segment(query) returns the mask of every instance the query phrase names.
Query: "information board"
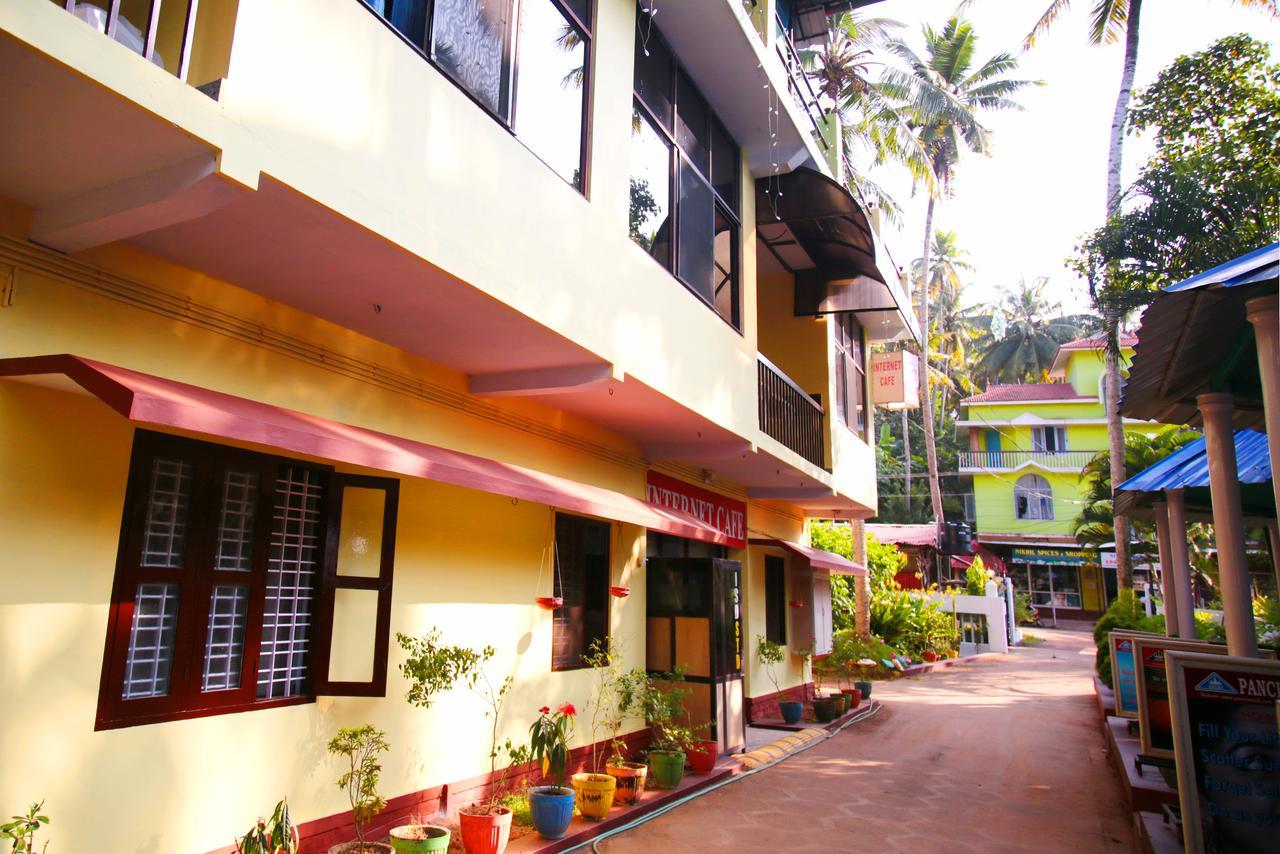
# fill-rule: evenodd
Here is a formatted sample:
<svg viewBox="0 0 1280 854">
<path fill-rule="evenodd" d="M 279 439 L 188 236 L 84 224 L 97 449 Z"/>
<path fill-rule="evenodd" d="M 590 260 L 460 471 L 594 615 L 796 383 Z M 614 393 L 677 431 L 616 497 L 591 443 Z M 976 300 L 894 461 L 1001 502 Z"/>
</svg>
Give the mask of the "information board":
<svg viewBox="0 0 1280 854">
<path fill-rule="evenodd" d="M 1169 759 L 1174 759 L 1173 735 L 1165 660 L 1166 651 L 1194 652 L 1209 655 L 1227 656 L 1227 647 L 1222 644 L 1212 644 L 1207 641 L 1172 638 L 1155 635 L 1133 637 L 1135 665 L 1137 670 L 1138 712 L 1140 739 L 1140 752 L 1146 756 Z"/>
<path fill-rule="evenodd" d="M 1280 825 L 1280 701 L 1280 663 L 1265 660 L 1170 651 L 1166 658 L 1166 674 L 1170 692 L 1179 793 L 1185 849 L 1194 854 L 1225 852 L 1253 854 L 1276 851 Z"/>
<path fill-rule="evenodd" d="M 1114 694 L 1116 716 L 1129 719 L 1137 719 L 1139 710 L 1138 703 L 1137 673 L 1134 655 L 1133 640 L 1135 636 L 1160 637 L 1152 633 L 1129 630 L 1116 630 L 1109 633 L 1109 639 L 1112 676 L 1112 687 Z"/>
</svg>

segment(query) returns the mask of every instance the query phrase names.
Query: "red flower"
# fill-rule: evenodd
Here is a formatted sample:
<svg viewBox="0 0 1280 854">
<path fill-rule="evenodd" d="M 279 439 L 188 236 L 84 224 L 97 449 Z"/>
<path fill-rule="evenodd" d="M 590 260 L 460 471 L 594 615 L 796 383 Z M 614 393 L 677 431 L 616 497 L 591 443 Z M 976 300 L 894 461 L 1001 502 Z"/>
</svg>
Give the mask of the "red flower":
<svg viewBox="0 0 1280 854">
<path fill-rule="evenodd" d="M 539 709 L 540 714 L 547 715 L 550 711 L 550 707 L 544 706 Z"/>
<path fill-rule="evenodd" d="M 569 702 L 564 702 L 558 709 L 559 712 L 568 716 L 576 716 L 576 708 Z"/>
</svg>

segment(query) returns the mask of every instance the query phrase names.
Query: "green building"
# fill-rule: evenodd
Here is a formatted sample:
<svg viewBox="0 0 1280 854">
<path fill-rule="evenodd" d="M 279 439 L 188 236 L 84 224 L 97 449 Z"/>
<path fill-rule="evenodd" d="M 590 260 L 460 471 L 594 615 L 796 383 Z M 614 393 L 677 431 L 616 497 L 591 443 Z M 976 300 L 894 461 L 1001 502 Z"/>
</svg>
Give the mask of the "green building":
<svg viewBox="0 0 1280 854">
<path fill-rule="evenodd" d="M 968 450 L 959 454 L 959 473 L 972 479 L 973 502 L 970 508 L 979 554 L 1003 567 L 1018 589 L 1031 591 L 1033 603 L 1062 617 L 1093 617 L 1105 609 L 1109 588 L 1114 589 L 1114 571 L 1102 572 L 1099 552 L 1078 548 L 1071 525 L 1079 513 L 1086 489 L 1080 471 L 1097 452 L 1108 447 L 1104 401 L 1105 359 L 1102 338 L 1087 338 L 1062 345 L 1054 358 L 1050 382 L 992 386 L 985 392 L 962 401 L 956 429 L 968 437 Z M 1126 419 L 1126 430 L 1153 433 L 1160 425 Z M 1132 356 L 1136 337 L 1126 336 L 1121 341 L 1125 365 Z"/>
</svg>

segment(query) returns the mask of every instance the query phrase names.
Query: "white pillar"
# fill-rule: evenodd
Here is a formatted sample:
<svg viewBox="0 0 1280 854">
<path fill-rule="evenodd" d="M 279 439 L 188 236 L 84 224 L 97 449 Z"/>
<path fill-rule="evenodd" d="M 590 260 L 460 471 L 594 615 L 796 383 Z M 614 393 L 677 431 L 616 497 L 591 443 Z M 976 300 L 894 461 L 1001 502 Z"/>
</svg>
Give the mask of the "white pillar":
<svg viewBox="0 0 1280 854">
<path fill-rule="evenodd" d="M 1171 570 L 1172 561 L 1170 540 L 1171 540 L 1167 503 L 1158 501 L 1152 504 L 1157 533 L 1158 554 L 1161 567 L 1160 577 L 1162 584 L 1164 614 L 1166 627 L 1166 635 L 1170 637 L 1180 637 L 1180 618 L 1181 604 L 1178 594 L 1177 586 L 1173 582 Z"/>
<path fill-rule="evenodd" d="M 1273 522 L 1267 526 L 1270 538 L 1270 551 L 1272 559 L 1273 571 L 1276 577 L 1277 595 L 1280 596 L 1280 523 Z"/>
<path fill-rule="evenodd" d="M 1278 510 L 1280 510 L 1280 308 L 1280 294 L 1253 298 L 1246 303 L 1247 317 L 1253 325 L 1260 372 L 1265 421 L 1272 475 L 1272 486 Z"/>
<path fill-rule="evenodd" d="M 1176 586 L 1178 606 L 1178 635 L 1183 638 L 1195 638 L 1194 610 L 1194 598 L 1190 575 L 1184 493 L 1182 489 L 1166 490 L 1169 537 L 1170 565 L 1166 568 L 1162 565 L 1166 586 Z"/>
<path fill-rule="evenodd" d="M 1232 420 L 1234 405 L 1232 395 L 1225 393 L 1208 393 L 1197 396 L 1197 404 L 1203 419 L 1210 474 L 1210 486 L 1220 582 L 1229 653 L 1234 656 L 1254 657 L 1258 655 L 1245 554 L 1244 533 Z"/>
</svg>

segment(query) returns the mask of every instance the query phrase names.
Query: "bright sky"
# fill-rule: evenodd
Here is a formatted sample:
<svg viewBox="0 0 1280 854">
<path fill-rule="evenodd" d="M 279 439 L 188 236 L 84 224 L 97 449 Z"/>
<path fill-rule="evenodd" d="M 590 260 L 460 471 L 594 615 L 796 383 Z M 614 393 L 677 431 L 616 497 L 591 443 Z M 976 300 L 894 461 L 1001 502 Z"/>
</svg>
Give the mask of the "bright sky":
<svg viewBox="0 0 1280 854">
<path fill-rule="evenodd" d="M 1023 59 L 1021 77 L 1046 81 L 1020 97 L 1026 111 L 988 114 L 986 123 L 992 132 L 991 157 L 971 156 L 961 162 L 953 196 L 935 216 L 935 226 L 955 230 L 975 269 L 967 295 L 969 303 L 994 300 L 1001 284 L 1014 285 L 1019 277 L 1049 276 L 1052 294 L 1069 310 L 1083 310 L 1088 303 L 1084 284 L 1062 265 L 1081 235 L 1100 224 L 1104 207 L 1107 146 L 1123 56 L 1123 44 L 1094 48 L 1086 42 L 1092 0 L 1075 0 L 1071 8 Z M 1136 86 L 1148 84 L 1176 57 L 1202 49 L 1224 35 L 1245 31 L 1271 43 L 1273 60 L 1280 59 L 1280 23 L 1256 11 L 1245 10 L 1226 0 L 1165 0 L 1143 4 Z M 1015 52 L 1050 0 L 975 0 L 965 13 L 979 35 L 977 62 L 1005 49 Z M 925 208 L 922 198 L 911 198 L 910 181 L 886 172 L 878 176 L 904 207 L 903 231 L 886 230 L 885 238 L 895 262 L 902 267 L 921 254 Z M 864 11 L 903 22 L 906 40 L 923 52 L 920 27 L 925 21 L 940 27 L 956 6 L 955 0 L 886 0 Z M 1124 179 L 1126 187 L 1152 149 L 1147 140 L 1130 138 L 1125 146 Z"/>
</svg>

